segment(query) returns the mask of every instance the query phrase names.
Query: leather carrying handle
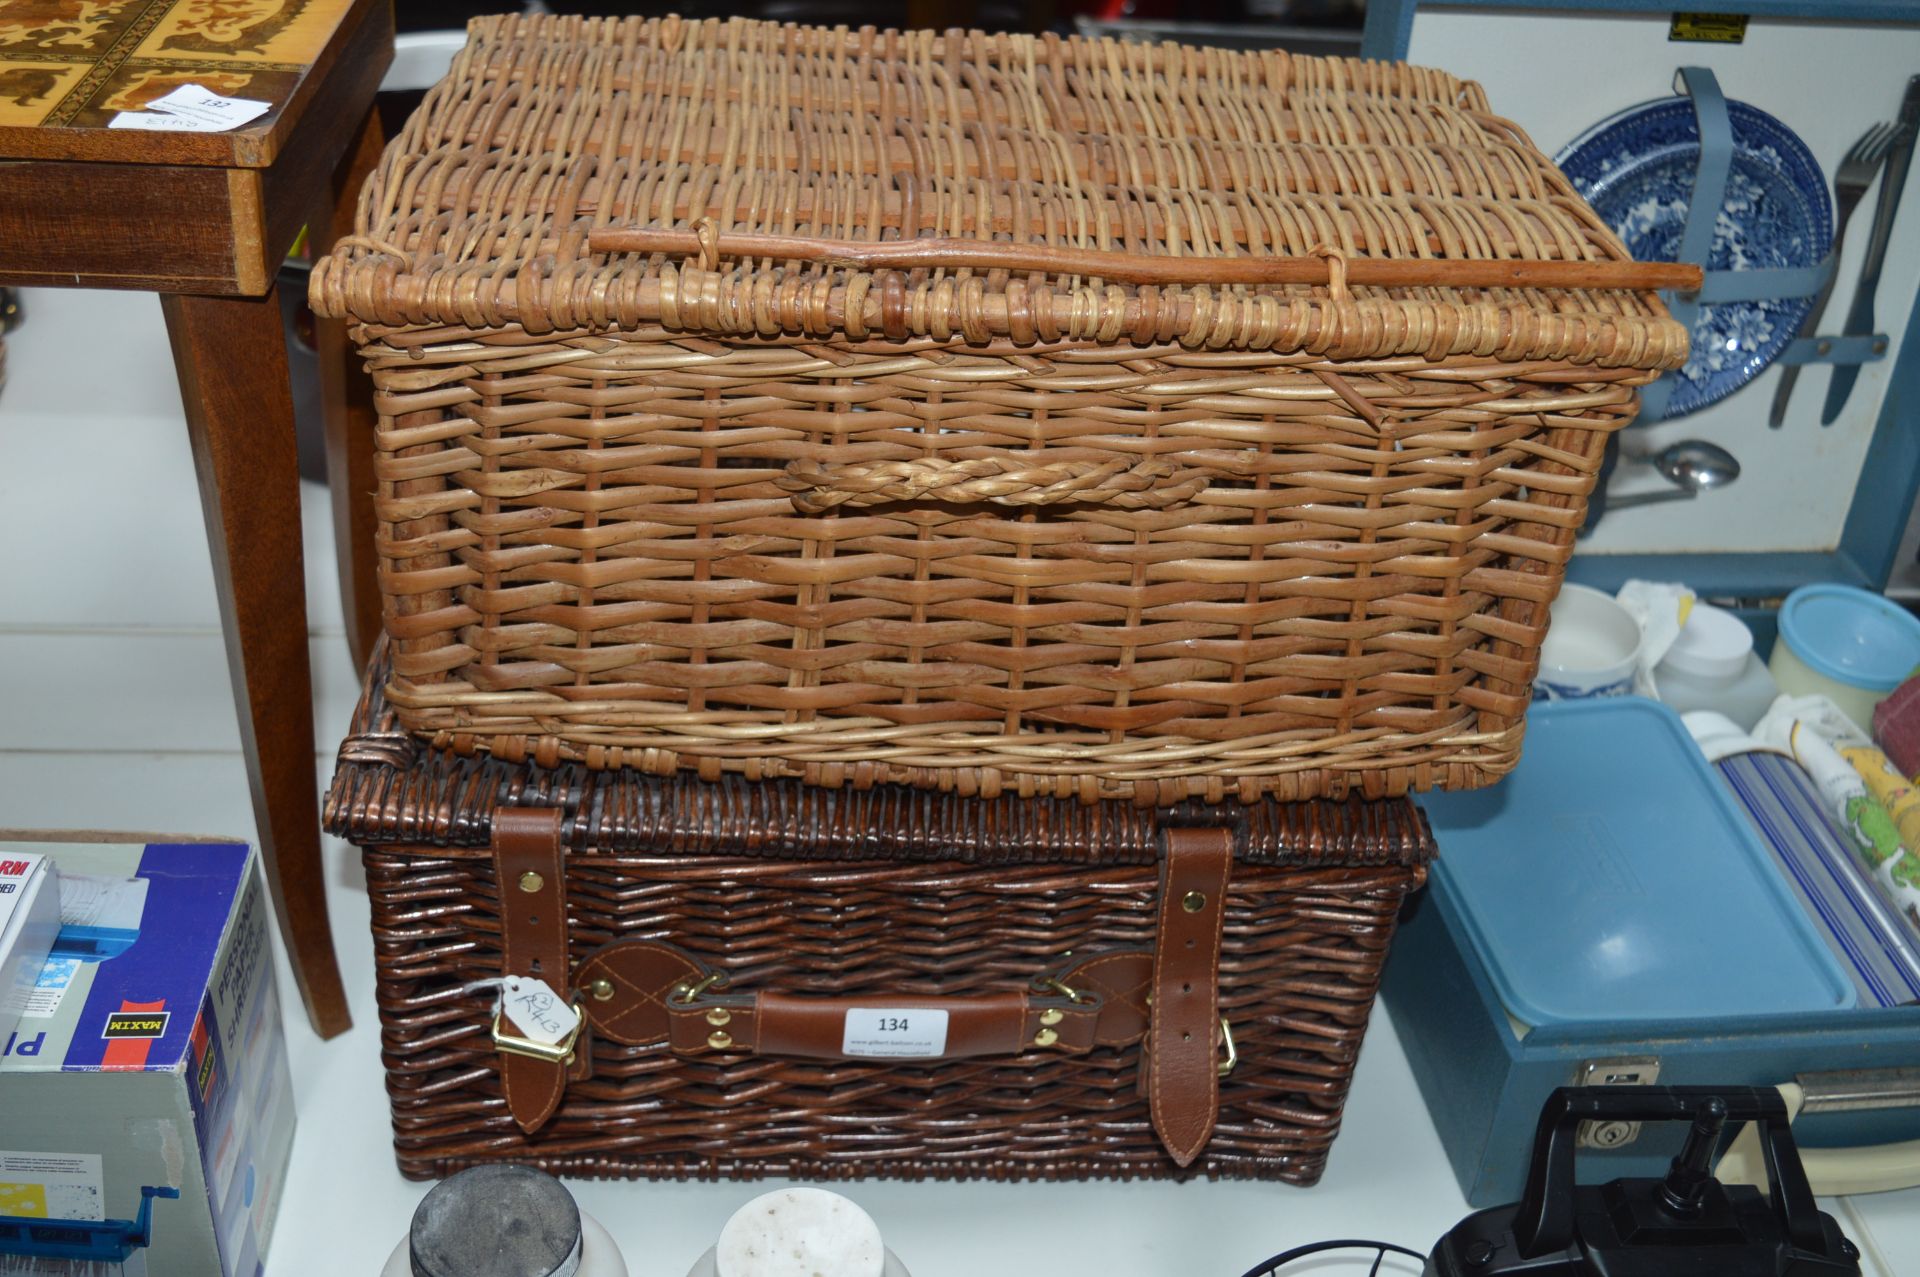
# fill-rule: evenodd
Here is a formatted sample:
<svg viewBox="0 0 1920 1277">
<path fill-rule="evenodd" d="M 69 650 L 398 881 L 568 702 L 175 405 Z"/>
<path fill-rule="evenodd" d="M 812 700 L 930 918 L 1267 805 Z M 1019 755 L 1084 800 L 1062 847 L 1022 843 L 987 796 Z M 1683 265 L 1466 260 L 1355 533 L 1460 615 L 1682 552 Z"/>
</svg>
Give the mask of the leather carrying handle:
<svg viewBox="0 0 1920 1277">
<path fill-rule="evenodd" d="M 1053 1052 L 1076 1053 L 1139 1041 L 1145 1030 L 1152 955 L 1145 950 L 1116 950 L 1089 955 L 1035 979 L 1031 988 L 968 996 L 866 995 L 830 998 L 766 991 L 750 994 L 728 992 L 724 974 L 677 947 L 659 941 L 629 940 L 606 945 L 580 965 L 576 999 L 599 1034 L 632 1047 L 665 1044 L 677 1054 L 699 1057 L 748 1054 L 824 1060 L 929 1061 Z"/>
<path fill-rule="evenodd" d="M 692 229 L 600 227 L 589 231 L 588 246 L 595 253 L 697 255 L 702 269 L 714 272 L 722 258 L 798 261 L 865 270 L 970 269 L 1087 276 L 1120 283 L 1187 286 L 1304 284 L 1329 286 L 1339 298 L 1348 284 L 1399 287 L 1698 290 L 1704 277 L 1700 266 L 1680 263 L 1530 259 L 1497 260 L 1351 257 L 1327 249 L 1301 256 L 1254 254 L 1232 257 L 1184 257 L 949 237 L 879 242 L 718 231 L 711 218 L 701 218 Z"/>
<path fill-rule="evenodd" d="M 1169 462 L 1150 459 L 1040 462 L 1031 456 L 1002 453 L 963 461 L 930 458 L 829 466 L 807 459 L 791 462 L 777 484 L 793 494 L 793 503 L 800 513 L 817 513 L 840 505 L 863 506 L 899 501 L 926 500 L 953 503 L 985 502 L 1010 506 L 1037 506 L 1063 503 L 1102 504 L 1124 509 L 1157 509 L 1189 500 L 1207 487 L 1206 475 L 1180 477 L 1180 468 Z"/>
</svg>

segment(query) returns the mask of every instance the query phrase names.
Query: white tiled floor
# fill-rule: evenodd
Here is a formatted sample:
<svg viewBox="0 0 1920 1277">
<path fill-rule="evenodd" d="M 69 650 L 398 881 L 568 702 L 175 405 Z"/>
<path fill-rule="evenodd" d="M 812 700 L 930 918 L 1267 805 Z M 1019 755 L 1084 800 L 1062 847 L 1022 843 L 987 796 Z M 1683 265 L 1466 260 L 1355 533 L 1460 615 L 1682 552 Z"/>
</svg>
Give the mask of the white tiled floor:
<svg viewBox="0 0 1920 1277">
<path fill-rule="evenodd" d="M 253 836 L 193 472 L 157 303 L 143 295 L 35 291 L 27 326 L 11 338 L 11 382 L 0 396 L 0 827 L 78 827 Z M 919 1277 L 1042 1271 L 1072 1277 L 1230 1277 L 1277 1250 L 1327 1236 L 1379 1236 L 1422 1249 L 1466 1212 L 1386 1016 L 1376 1018 L 1326 1180 L 1311 1192 L 1266 1185 L 1082 1185 L 1035 1187 L 864 1184 L 854 1190 Z M 357 1027 L 323 1044 L 297 1019 L 288 1024 L 301 1126 L 268 1277 L 375 1273 L 424 1190 L 393 1170 L 382 1087 L 364 884 L 349 848 L 327 844 L 335 934 Z M 637 1277 L 679 1277 L 751 1189 L 735 1185 L 576 1184 L 583 1206 L 610 1225 Z M 317 713 L 316 776 L 323 779 L 358 692 L 343 640 L 325 493 L 304 492 Z M 1895 1260 L 1878 1277 L 1920 1274 L 1920 1191 L 1861 1200 L 1842 1226 Z"/>
</svg>

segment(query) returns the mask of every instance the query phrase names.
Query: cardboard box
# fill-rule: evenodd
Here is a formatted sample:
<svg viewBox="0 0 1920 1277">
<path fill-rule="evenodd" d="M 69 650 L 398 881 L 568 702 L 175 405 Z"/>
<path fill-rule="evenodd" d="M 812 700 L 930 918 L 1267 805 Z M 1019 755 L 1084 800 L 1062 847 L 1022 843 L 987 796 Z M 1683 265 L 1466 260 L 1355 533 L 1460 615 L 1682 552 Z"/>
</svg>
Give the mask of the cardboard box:
<svg viewBox="0 0 1920 1277">
<path fill-rule="evenodd" d="M 261 1274 L 290 1154 L 294 1119 L 288 1060 L 274 979 L 267 905 L 256 855 L 243 843 L 112 842 L 112 835 L 88 835 L 90 842 L 0 842 L 0 860 L 26 853 L 46 855 L 60 871 L 62 927 L 20 1022 L 0 1044 L 0 1269 L 83 1277 L 106 1273 L 174 1277 L 256 1277 Z"/>
<path fill-rule="evenodd" d="M 50 860 L 40 855 L 11 852 L 0 847 L 0 1040 L 12 1033 L 22 1012 L 27 1006 L 59 927 L 57 875 Z"/>
</svg>

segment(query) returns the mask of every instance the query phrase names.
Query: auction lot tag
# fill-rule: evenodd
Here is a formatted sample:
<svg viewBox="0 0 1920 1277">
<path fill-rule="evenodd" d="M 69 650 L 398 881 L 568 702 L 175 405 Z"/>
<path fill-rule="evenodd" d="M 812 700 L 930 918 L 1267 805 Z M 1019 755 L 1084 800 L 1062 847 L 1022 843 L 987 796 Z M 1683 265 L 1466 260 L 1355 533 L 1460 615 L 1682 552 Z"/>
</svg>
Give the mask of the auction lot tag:
<svg viewBox="0 0 1920 1277">
<path fill-rule="evenodd" d="M 949 1014 L 946 1010 L 932 1010 L 921 1008 L 853 1008 L 846 1011 L 841 1054 L 851 1057 L 918 1058 L 940 1057 L 945 1052 Z"/>
<path fill-rule="evenodd" d="M 548 1046 L 556 1045 L 566 1039 L 580 1021 L 569 1004 L 554 993 L 550 986 L 540 979 L 509 976 L 502 981 L 501 1007 L 506 1017 L 526 1039 Z"/>
<path fill-rule="evenodd" d="M 204 132 L 227 131 L 252 121 L 271 109 L 272 103 L 257 100 L 221 97 L 198 85 L 186 84 L 148 103 L 149 110 L 119 112 L 109 122 L 109 128 L 157 131 Z"/>
</svg>

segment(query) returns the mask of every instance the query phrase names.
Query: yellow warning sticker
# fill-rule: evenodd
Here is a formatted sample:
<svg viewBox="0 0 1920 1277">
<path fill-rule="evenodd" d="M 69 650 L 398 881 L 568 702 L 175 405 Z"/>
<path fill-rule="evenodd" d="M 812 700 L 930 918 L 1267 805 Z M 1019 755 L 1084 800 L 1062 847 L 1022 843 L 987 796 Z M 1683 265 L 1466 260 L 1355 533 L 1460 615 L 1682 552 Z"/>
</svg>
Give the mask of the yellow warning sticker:
<svg viewBox="0 0 1920 1277">
<path fill-rule="evenodd" d="M 33 1218 L 45 1218 L 47 1214 L 46 1194 L 44 1185 L 37 1183 L 16 1183 L 0 1182 L 0 1215 Z"/>
<path fill-rule="evenodd" d="M 1672 15 L 1669 33 L 1669 41 L 1705 42 L 1738 44 L 1743 42 L 1748 27 L 1748 16 L 1742 15 L 1695 12 L 1677 12 Z"/>
</svg>

